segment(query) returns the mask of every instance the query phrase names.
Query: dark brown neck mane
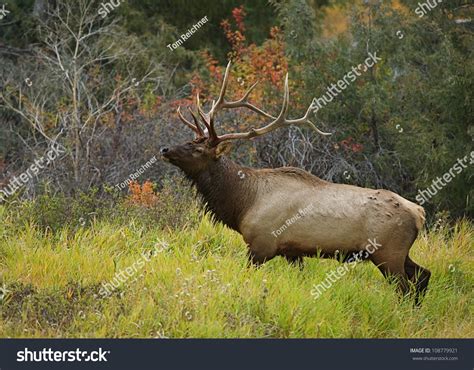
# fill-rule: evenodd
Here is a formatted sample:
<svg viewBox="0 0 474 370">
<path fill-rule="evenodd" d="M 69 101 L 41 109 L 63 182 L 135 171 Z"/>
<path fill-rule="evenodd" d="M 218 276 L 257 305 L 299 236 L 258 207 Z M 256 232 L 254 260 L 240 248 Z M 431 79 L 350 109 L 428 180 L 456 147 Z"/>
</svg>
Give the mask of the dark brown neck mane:
<svg viewBox="0 0 474 370">
<path fill-rule="evenodd" d="M 221 221 L 228 227 L 240 232 L 239 225 L 242 218 L 253 203 L 256 196 L 256 178 L 253 174 L 253 169 L 241 166 L 223 156 L 214 162 L 204 171 L 192 174 L 186 173 L 186 175 L 196 187 L 197 190 L 204 200 L 206 209 L 211 212 L 217 221 Z"/>
</svg>

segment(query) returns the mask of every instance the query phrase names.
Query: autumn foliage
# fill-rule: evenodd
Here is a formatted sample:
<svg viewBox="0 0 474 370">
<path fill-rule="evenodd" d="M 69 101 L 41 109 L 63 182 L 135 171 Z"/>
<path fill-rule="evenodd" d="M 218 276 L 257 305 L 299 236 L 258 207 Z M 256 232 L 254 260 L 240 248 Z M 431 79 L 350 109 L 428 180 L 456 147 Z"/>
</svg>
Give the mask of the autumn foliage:
<svg viewBox="0 0 474 370">
<path fill-rule="evenodd" d="M 272 112 L 281 105 L 283 82 L 288 69 L 288 63 L 284 51 L 283 34 L 278 27 L 270 28 L 269 37 L 263 44 L 258 46 L 248 40 L 245 33 L 246 29 L 245 22 L 246 10 L 241 6 L 232 10 L 232 18 L 222 20 L 220 24 L 231 49 L 227 59 L 232 61 L 232 72 L 230 76 L 226 98 L 231 100 L 240 98 L 257 79 L 259 83 L 250 96 L 250 102 Z M 225 70 L 225 65 L 221 66 L 218 60 L 208 51 L 204 51 L 201 55 L 212 83 L 203 80 L 199 75 L 195 74 L 190 82 L 193 88 L 191 97 L 187 104 L 192 103 L 192 97 L 199 93 L 205 103 L 211 101 L 218 95 Z M 247 128 L 246 118 L 253 114 L 244 109 L 239 114 L 240 127 L 235 125 L 224 128 L 229 131 Z"/>
<path fill-rule="evenodd" d="M 153 183 L 147 179 L 141 186 L 136 180 L 129 183 L 129 191 L 128 202 L 132 205 L 137 205 L 147 207 L 152 207 L 156 205 L 159 201 L 159 197 L 157 193 L 153 189 Z"/>
</svg>

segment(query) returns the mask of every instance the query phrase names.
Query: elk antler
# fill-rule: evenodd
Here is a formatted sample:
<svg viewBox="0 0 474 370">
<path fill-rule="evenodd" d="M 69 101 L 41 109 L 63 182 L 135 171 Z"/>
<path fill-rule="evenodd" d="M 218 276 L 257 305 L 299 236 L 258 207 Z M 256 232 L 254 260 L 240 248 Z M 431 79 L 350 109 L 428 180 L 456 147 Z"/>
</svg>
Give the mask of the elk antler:
<svg viewBox="0 0 474 370">
<path fill-rule="evenodd" d="M 209 112 L 205 113 L 200 106 L 199 92 L 197 95 L 197 104 L 198 112 L 203 122 L 207 129 L 209 140 L 212 145 L 216 145 L 220 142 L 229 140 L 246 139 L 250 139 L 257 136 L 260 136 L 282 127 L 294 125 L 308 124 L 317 132 L 322 135 L 331 135 L 331 133 L 325 133 L 318 129 L 308 118 L 313 105 L 309 106 L 304 116 L 298 119 L 288 119 L 287 117 L 289 102 L 288 73 L 285 78 L 283 102 L 281 110 L 277 118 L 248 102 L 249 95 L 258 83 L 258 81 L 253 84 L 239 100 L 229 102 L 225 100 L 225 95 L 231 63 L 229 60 L 224 76 L 222 85 L 218 99 L 213 101 Z M 223 109 L 238 108 L 244 107 L 273 120 L 264 127 L 258 129 L 252 128 L 249 132 L 235 133 L 231 133 L 218 136 L 215 130 L 214 123 L 214 117 L 216 112 Z M 180 113 L 178 107 L 178 112 L 184 123 L 193 129 L 201 138 L 205 135 L 202 131 L 194 114 L 195 125 L 184 119 Z"/>
<path fill-rule="evenodd" d="M 196 138 L 201 138 L 205 137 L 205 135 L 201 128 L 195 115 L 189 107 L 188 108 L 192 116 L 195 123 L 194 124 L 184 118 L 180 111 L 180 107 L 178 107 L 177 110 L 179 117 L 183 123 L 184 123 L 194 131 L 196 135 Z"/>
</svg>

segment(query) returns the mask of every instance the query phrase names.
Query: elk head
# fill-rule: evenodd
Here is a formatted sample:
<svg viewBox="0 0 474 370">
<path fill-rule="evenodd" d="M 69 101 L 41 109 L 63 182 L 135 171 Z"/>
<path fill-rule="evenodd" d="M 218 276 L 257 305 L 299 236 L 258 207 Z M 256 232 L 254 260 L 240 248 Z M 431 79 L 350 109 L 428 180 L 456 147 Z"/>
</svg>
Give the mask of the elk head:
<svg viewBox="0 0 474 370">
<path fill-rule="evenodd" d="M 304 116 L 298 119 L 287 119 L 289 102 L 288 73 L 285 78 L 283 102 L 279 115 L 275 117 L 250 103 L 248 97 L 259 81 L 254 83 L 240 99 L 235 101 L 227 101 L 224 96 L 226 91 L 231 63 L 229 60 L 226 70 L 218 99 L 213 101 L 211 108 L 207 113 L 202 110 L 198 92 L 196 101 L 197 113 L 189 109 L 193 122 L 186 119 L 178 108 L 177 112 L 182 122 L 194 131 L 195 135 L 194 140 L 183 144 L 161 149 L 162 158 L 179 167 L 187 174 L 199 173 L 231 150 L 231 141 L 241 139 L 249 139 L 266 134 L 281 127 L 307 124 L 322 135 L 330 135 L 319 130 L 308 118 L 312 108 L 310 104 Z M 252 128 L 246 132 L 230 133 L 218 135 L 215 129 L 215 116 L 218 111 L 223 109 L 242 108 L 243 106 L 272 121 L 262 128 Z"/>
</svg>

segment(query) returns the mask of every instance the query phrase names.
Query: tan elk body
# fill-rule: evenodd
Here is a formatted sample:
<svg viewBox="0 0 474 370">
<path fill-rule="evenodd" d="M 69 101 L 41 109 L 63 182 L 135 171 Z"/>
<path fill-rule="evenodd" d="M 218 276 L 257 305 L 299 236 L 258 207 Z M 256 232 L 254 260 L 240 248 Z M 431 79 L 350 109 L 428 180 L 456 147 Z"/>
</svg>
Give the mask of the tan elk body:
<svg viewBox="0 0 474 370">
<path fill-rule="evenodd" d="M 337 251 L 359 251 L 364 249 L 370 239 L 376 239 L 382 246 L 379 253 L 383 253 L 384 246 L 391 245 L 393 240 L 404 240 L 412 243 L 424 221 L 423 212 L 420 207 L 389 191 L 367 189 L 353 186 L 330 183 L 317 178 L 301 170 L 293 169 L 283 169 L 263 172 L 257 170 L 247 176 L 254 176 L 259 184 L 254 203 L 243 217 L 239 225 L 239 231 L 250 246 L 255 244 L 259 246 L 253 253 L 262 259 L 267 256 L 280 255 L 308 256 L 317 254 L 318 250 L 329 255 Z M 287 226 L 281 234 L 276 236 L 272 231 L 279 229 L 283 225 Z M 288 223 L 291 218 L 303 213 L 297 221 Z M 259 180 L 263 174 L 267 177 L 266 181 Z M 406 255 L 408 251 L 401 249 L 399 253 Z M 308 207 L 312 209 L 308 212 L 300 212 Z M 391 253 L 398 252 L 392 248 Z"/>
<path fill-rule="evenodd" d="M 198 94 L 197 100 L 198 112 L 201 122 L 191 110 L 194 123 L 184 118 L 178 108 L 180 119 L 195 132 L 196 138 L 191 142 L 169 148 L 163 148 L 161 152 L 164 159 L 181 168 L 197 189 L 215 218 L 241 234 L 248 245 L 250 260 L 257 265 L 278 256 L 283 256 L 291 262 L 301 262 L 304 256 L 334 257 L 340 254 L 349 256 L 364 250 L 370 240 L 375 240 L 378 247 L 365 257 L 370 259 L 386 277 L 394 276 L 401 291 L 406 295 L 410 290 L 410 281 L 415 285 L 417 302 L 426 290 L 430 276 L 430 272 L 412 261 L 408 255 L 411 247 L 424 223 L 424 212 L 423 208 L 388 190 L 376 190 L 327 182 L 301 169 L 289 167 L 273 169 L 256 169 L 240 166 L 226 157 L 231 147 L 229 143 L 234 140 L 254 138 L 284 126 L 308 124 L 322 135 L 327 135 L 316 128 L 308 119 L 311 109 L 311 105 L 302 118 L 291 120 L 286 118 L 289 104 L 288 75 L 285 81 L 285 89 L 282 109 L 278 117 L 274 117 L 248 102 L 248 97 L 255 83 L 240 100 L 229 102 L 224 99 L 230 66 L 230 62 L 227 67 L 219 97 L 207 114 L 201 110 Z M 214 127 L 214 115 L 218 110 L 245 107 L 271 120 L 266 126 L 243 133 L 231 133 L 218 136 Z"/>
</svg>

